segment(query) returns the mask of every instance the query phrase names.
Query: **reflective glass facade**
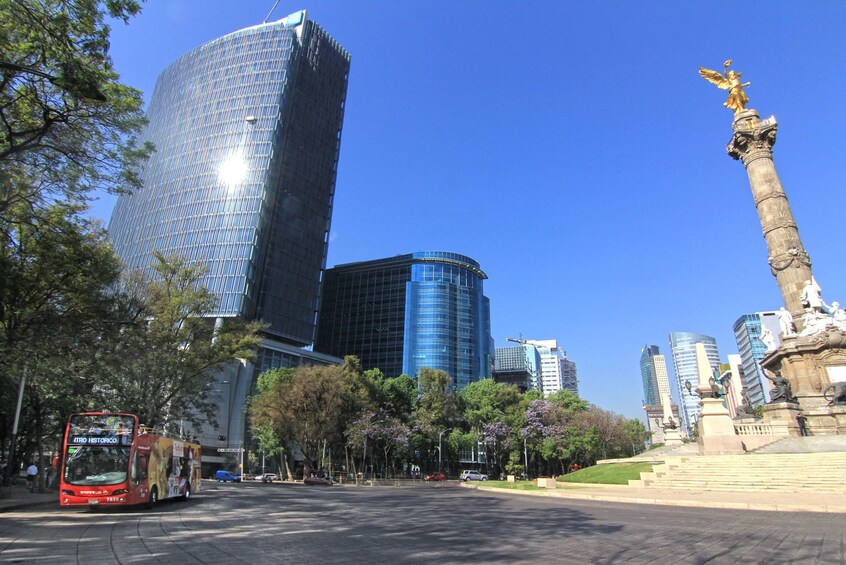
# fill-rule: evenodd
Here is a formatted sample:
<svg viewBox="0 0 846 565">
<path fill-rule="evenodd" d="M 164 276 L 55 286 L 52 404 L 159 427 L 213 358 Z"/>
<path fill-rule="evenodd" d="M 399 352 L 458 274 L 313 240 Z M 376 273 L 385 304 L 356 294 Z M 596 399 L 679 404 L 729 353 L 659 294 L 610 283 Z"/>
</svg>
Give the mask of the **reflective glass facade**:
<svg viewBox="0 0 846 565">
<path fill-rule="evenodd" d="M 743 370 L 743 385 L 747 392 L 750 402 L 754 406 L 770 401 L 771 382 L 764 377 L 760 362 L 766 354 L 766 346 L 761 339 L 763 325 L 769 328 L 774 337 L 776 344 L 780 344 L 780 329 L 777 317 L 775 312 L 770 311 L 743 315 L 735 322 L 733 327 Z"/>
<path fill-rule="evenodd" d="M 388 377 L 403 374 L 414 376 L 423 367 L 447 371 L 459 389 L 476 380 L 491 377 L 493 346 L 490 334 L 489 300 L 483 295 L 483 281 L 487 278 L 477 262 L 463 255 L 447 252 L 419 252 L 385 259 L 336 266 L 326 271 L 315 350 L 335 356 L 357 355 L 365 368 L 379 367 Z"/>
<path fill-rule="evenodd" d="M 698 342 L 703 344 L 712 371 L 719 368 L 720 364 L 716 340 L 710 336 L 688 332 L 672 332 L 669 337 L 676 379 L 676 383 L 680 398 L 680 414 L 684 430 L 690 431 L 690 428 L 697 419 L 700 412 L 699 397 L 694 394 L 699 384 L 699 380 L 695 347 Z M 691 384 L 693 393 L 689 393 L 684 385 L 688 380 Z"/>
<path fill-rule="evenodd" d="M 235 32 L 185 53 L 160 74 L 150 103 L 145 140 L 155 143 L 156 151 L 140 172 L 144 187 L 133 194 L 121 196 L 115 208 L 109 229 L 116 251 L 128 268 L 151 269 L 154 252 L 179 255 L 207 267 L 204 284 L 221 299 L 214 316 L 259 319 L 269 324 L 268 333 L 285 342 L 306 346 L 313 341 L 321 272 L 325 266 L 350 60 L 349 54 L 322 29 L 299 11 L 284 19 Z"/>
<path fill-rule="evenodd" d="M 654 345 L 646 345 L 642 350 L 642 354 L 640 360 L 640 365 L 644 395 L 643 402 L 646 406 L 662 404 L 663 400 L 659 394 L 657 375 L 653 358 L 655 355 L 659 355 L 659 347 Z"/>
</svg>

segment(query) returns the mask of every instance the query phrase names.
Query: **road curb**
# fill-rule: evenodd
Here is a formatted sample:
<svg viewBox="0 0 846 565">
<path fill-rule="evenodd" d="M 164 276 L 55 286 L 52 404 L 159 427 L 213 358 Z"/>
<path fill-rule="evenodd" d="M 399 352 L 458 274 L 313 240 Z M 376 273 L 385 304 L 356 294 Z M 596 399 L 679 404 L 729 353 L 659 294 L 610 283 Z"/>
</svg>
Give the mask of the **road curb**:
<svg viewBox="0 0 846 565">
<path fill-rule="evenodd" d="M 636 504 L 643 504 L 721 509 L 794 512 L 846 513 L 846 506 L 841 505 L 819 506 L 811 504 L 791 503 L 736 502 L 721 500 L 713 500 L 667 499 L 637 495 L 633 496 L 622 496 L 618 495 L 556 490 L 542 491 L 522 491 L 477 485 L 461 484 L 462 487 L 506 494 L 561 498 L 580 500 L 614 502 Z"/>
</svg>

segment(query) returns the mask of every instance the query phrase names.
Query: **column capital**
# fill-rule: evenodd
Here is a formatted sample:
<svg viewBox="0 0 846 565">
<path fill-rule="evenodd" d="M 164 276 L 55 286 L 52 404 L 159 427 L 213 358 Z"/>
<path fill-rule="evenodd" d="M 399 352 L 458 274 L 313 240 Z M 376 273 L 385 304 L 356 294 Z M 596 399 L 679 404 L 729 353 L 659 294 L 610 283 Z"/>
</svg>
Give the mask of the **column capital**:
<svg viewBox="0 0 846 565">
<path fill-rule="evenodd" d="M 772 159 L 772 148 L 775 143 L 778 123 L 773 115 L 762 121 L 755 110 L 744 110 L 736 114 L 733 124 L 733 135 L 731 140 L 726 146 L 727 153 L 736 160 L 741 160 L 747 167 L 751 162 L 761 158 L 767 158 Z"/>
</svg>

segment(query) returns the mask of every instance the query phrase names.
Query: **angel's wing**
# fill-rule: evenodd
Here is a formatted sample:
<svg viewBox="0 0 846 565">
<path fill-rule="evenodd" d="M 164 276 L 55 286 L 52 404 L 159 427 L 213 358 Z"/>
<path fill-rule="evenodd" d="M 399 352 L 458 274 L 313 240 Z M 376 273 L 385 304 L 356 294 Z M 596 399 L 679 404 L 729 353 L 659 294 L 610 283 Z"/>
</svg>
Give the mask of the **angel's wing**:
<svg viewBox="0 0 846 565">
<path fill-rule="evenodd" d="M 730 89 L 729 82 L 721 73 L 716 71 L 700 67 L 699 72 L 701 76 L 718 87 L 722 89 Z"/>
</svg>

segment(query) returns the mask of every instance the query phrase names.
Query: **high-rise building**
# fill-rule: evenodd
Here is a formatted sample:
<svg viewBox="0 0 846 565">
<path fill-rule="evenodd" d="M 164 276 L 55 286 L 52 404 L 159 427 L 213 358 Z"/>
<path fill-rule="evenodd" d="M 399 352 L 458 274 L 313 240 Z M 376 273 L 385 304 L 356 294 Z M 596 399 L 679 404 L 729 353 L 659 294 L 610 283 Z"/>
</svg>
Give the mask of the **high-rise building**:
<svg viewBox="0 0 846 565">
<path fill-rule="evenodd" d="M 659 347 L 654 345 L 646 345 L 642 350 L 640 361 L 640 365 L 644 395 L 643 401 L 645 405 L 656 405 L 661 404 L 662 398 L 658 389 L 658 385 L 657 376 L 653 359 L 654 356 L 659 354 Z"/>
<path fill-rule="evenodd" d="M 575 362 L 566 357 L 566 352 L 564 352 L 565 358 L 560 361 L 562 380 L 562 389 L 569 390 L 578 396 L 579 392 L 577 372 L 577 367 Z"/>
<path fill-rule="evenodd" d="M 566 360 L 566 356 L 563 350 L 559 346 L 556 340 L 526 340 L 526 343 L 533 345 L 538 349 L 541 357 L 541 390 L 545 396 L 557 392 L 563 388 L 562 361 Z"/>
<path fill-rule="evenodd" d="M 735 322 L 733 327 L 743 370 L 743 386 L 746 390 L 749 397 L 750 405 L 756 406 L 770 401 L 770 382 L 764 375 L 760 363 L 766 353 L 766 346 L 761 339 L 763 327 L 768 328 L 772 334 L 777 346 L 780 342 L 780 328 L 778 318 L 775 311 L 769 311 L 742 315 Z"/>
<path fill-rule="evenodd" d="M 520 346 L 495 348 L 495 364 L 493 376 L 497 383 L 513 384 L 522 390 L 540 390 L 541 372 L 541 358 L 536 346 L 522 342 Z"/>
<path fill-rule="evenodd" d="M 118 199 L 108 228 L 116 252 L 127 267 L 151 273 L 156 254 L 177 255 L 206 268 L 202 283 L 220 299 L 211 316 L 221 322 L 228 317 L 268 323 L 258 368 L 334 361 L 300 348 L 313 342 L 322 271 L 325 267 L 350 61 L 350 55 L 302 10 L 280 20 L 243 29 L 201 45 L 178 58 L 159 75 L 148 109 L 144 140 L 154 143 L 156 150 L 140 170 L 143 187 Z M 220 386 L 219 433 L 213 436 L 225 446 L 237 448 L 245 433 L 243 405 L 257 374 L 257 366 L 240 365 L 227 368 L 217 381 Z M 218 447 L 206 437 L 203 446 Z"/>
<path fill-rule="evenodd" d="M 689 432 L 696 421 L 700 412 L 699 397 L 694 394 L 699 384 L 699 379 L 695 347 L 698 342 L 703 344 L 712 371 L 718 369 L 720 364 L 718 349 L 715 338 L 705 335 L 687 332 L 671 332 L 669 337 L 677 387 L 680 398 L 680 416 L 682 420 L 683 429 Z M 691 383 L 692 392 L 688 392 L 685 385 L 686 381 Z"/>
<path fill-rule="evenodd" d="M 678 414 L 678 408 L 672 402 L 665 357 L 660 354 L 658 345 L 644 345 L 640 360 L 640 365 L 644 394 L 644 409 L 647 413 L 647 428 L 652 434 L 652 442 L 657 443 L 663 443 L 663 403 L 669 399 L 671 412 L 675 409 L 676 418 Z"/>
<path fill-rule="evenodd" d="M 428 251 L 335 266 L 325 272 L 315 350 L 335 356 L 357 355 L 365 368 L 378 368 L 388 377 L 404 374 L 414 377 L 421 368 L 445 370 L 451 377 L 458 390 L 481 378 L 490 378 L 494 360 L 494 349 L 491 337 L 489 300 L 483 294 L 483 281 L 488 277 L 473 259 L 457 253 Z"/>
<path fill-rule="evenodd" d="M 203 284 L 220 298 L 213 316 L 261 320 L 269 325 L 266 333 L 283 342 L 307 346 L 313 341 L 321 275 L 326 259 L 350 61 L 350 55 L 302 10 L 278 21 L 244 29 L 206 43 L 181 56 L 160 74 L 149 105 L 144 140 L 155 144 L 156 150 L 141 169 L 142 189 L 119 198 L 108 229 L 116 252 L 128 268 L 151 271 L 155 253 L 178 255 L 206 268 Z"/>
</svg>

